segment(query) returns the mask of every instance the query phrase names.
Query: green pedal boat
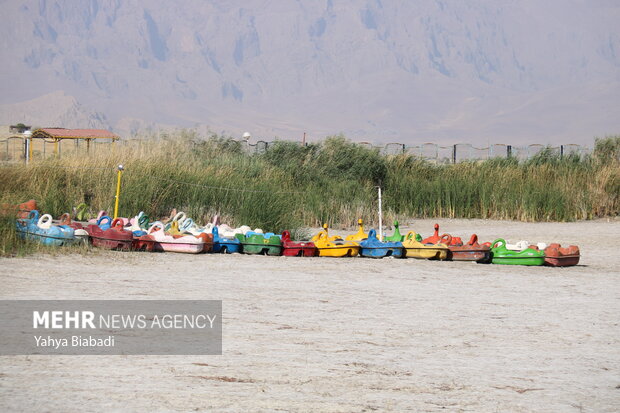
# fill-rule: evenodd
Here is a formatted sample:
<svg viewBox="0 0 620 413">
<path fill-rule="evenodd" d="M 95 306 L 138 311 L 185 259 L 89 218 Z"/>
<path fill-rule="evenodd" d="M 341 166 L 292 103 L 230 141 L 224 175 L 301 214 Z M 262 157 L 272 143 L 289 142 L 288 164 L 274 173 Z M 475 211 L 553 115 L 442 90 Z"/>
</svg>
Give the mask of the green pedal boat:
<svg viewBox="0 0 620 413">
<path fill-rule="evenodd" d="M 255 233 L 249 231 L 246 235 L 238 234 L 235 237 L 241 242 L 243 253 L 248 254 L 257 254 L 275 256 L 281 255 L 282 251 L 282 245 L 281 236 L 270 233 L 266 234 Z"/>
<path fill-rule="evenodd" d="M 538 266 L 545 264 L 545 253 L 531 248 L 527 248 L 520 251 L 510 250 L 506 248 L 506 241 L 503 239 L 497 239 L 491 244 L 492 264 L 513 265 Z"/>
</svg>

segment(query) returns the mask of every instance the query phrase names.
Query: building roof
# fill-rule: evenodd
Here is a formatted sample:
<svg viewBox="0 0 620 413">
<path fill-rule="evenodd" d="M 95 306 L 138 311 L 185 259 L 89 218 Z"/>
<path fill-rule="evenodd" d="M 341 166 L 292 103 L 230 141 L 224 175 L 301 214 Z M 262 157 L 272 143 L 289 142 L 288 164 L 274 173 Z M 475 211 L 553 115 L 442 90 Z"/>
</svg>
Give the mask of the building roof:
<svg viewBox="0 0 620 413">
<path fill-rule="evenodd" d="M 109 131 L 101 129 L 76 129 L 54 128 L 41 128 L 33 131 L 32 136 L 34 138 L 45 138 L 68 139 L 106 138 L 115 140 L 119 139 L 119 136 Z"/>
</svg>

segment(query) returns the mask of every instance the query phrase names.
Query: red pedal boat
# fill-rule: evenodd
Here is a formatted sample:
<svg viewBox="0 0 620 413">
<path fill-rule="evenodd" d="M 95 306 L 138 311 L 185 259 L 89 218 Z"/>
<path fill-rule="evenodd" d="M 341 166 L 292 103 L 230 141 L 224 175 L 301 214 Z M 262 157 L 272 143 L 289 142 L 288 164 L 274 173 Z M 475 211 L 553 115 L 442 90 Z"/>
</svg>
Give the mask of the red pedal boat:
<svg viewBox="0 0 620 413">
<path fill-rule="evenodd" d="M 286 230 L 282 232 L 282 243 L 283 249 L 282 256 L 302 256 L 309 257 L 316 256 L 318 251 L 316 247 L 313 242 L 309 241 L 292 241 L 289 231 Z"/>
<path fill-rule="evenodd" d="M 74 234 L 77 239 L 79 239 L 85 243 L 88 243 L 89 234 L 83 227 L 81 223 L 72 221 L 69 213 L 65 213 L 59 217 L 59 225 L 64 225 L 70 227 L 74 229 Z"/>
<path fill-rule="evenodd" d="M 111 224 L 110 229 L 102 230 L 97 224 L 89 225 L 85 228 L 90 237 L 91 242 L 93 246 L 109 249 L 126 250 L 131 250 L 133 238 L 133 233 L 124 229 L 123 221 L 119 219 L 115 219 Z"/>
</svg>

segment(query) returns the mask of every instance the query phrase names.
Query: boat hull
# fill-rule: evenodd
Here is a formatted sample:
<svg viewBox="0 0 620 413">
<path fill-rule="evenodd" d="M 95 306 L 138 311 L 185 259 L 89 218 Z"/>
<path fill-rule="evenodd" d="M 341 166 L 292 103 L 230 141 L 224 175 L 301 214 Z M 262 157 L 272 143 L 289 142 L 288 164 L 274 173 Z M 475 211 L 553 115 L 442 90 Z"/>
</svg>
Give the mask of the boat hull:
<svg viewBox="0 0 620 413">
<path fill-rule="evenodd" d="M 198 244 L 192 243 L 181 243 L 163 242 L 159 242 L 155 241 L 153 244 L 152 251 L 167 252 L 181 253 L 196 254 L 200 253 L 204 251 L 205 244 L 203 243 Z"/>
<path fill-rule="evenodd" d="M 364 257 L 371 258 L 382 258 L 391 256 L 397 258 L 402 258 L 404 254 L 403 253 L 403 248 L 393 247 L 360 247 L 359 254 Z"/>
<path fill-rule="evenodd" d="M 450 247 L 450 252 L 449 256 L 451 260 L 456 261 L 474 261 L 480 263 L 489 263 L 491 260 L 491 253 L 489 249 L 458 249 Z"/>
<path fill-rule="evenodd" d="M 282 254 L 284 256 L 295 256 L 312 257 L 317 255 L 317 250 L 313 243 L 296 243 L 293 242 L 285 244 L 283 247 Z"/>
<path fill-rule="evenodd" d="M 71 238 L 58 236 L 50 235 L 43 233 L 39 233 L 33 232 L 26 230 L 17 230 L 19 238 L 37 242 L 44 245 L 51 246 L 65 246 L 74 244 L 76 241 L 75 237 Z"/>
<path fill-rule="evenodd" d="M 276 245 L 248 243 L 243 242 L 242 245 L 243 253 L 253 255 L 264 255 L 277 256 L 281 255 L 282 249 L 282 245 Z"/>
<path fill-rule="evenodd" d="M 132 249 L 136 250 L 137 251 L 145 251 L 149 252 L 153 251 L 153 249 L 155 241 L 148 239 L 144 239 L 144 236 L 140 236 L 142 237 L 134 238 L 132 244 Z"/>
<path fill-rule="evenodd" d="M 108 238 L 96 235 L 90 234 L 90 240 L 91 244 L 95 247 L 114 250 L 121 250 L 128 251 L 132 249 L 133 239 Z"/>
<path fill-rule="evenodd" d="M 212 253 L 240 253 L 242 250 L 242 245 L 238 242 L 229 241 L 221 240 L 216 240 L 213 244 Z"/>
<path fill-rule="evenodd" d="M 242 252 L 246 254 L 255 255 L 262 255 L 279 256 L 282 252 L 282 242 L 279 236 L 272 234 L 267 234 L 251 233 L 249 232 L 245 235 L 241 234 L 237 234 L 236 237 L 242 244 Z"/>
<path fill-rule="evenodd" d="M 448 258 L 448 254 L 449 250 L 446 248 L 437 248 L 433 247 L 423 248 L 406 248 L 405 251 L 406 251 L 405 256 L 408 258 L 424 259 L 433 260 L 445 260 Z"/>
<path fill-rule="evenodd" d="M 494 256 L 492 259 L 492 264 L 509 265 L 536 266 L 543 265 L 545 261 L 545 257 L 520 257 L 516 256 L 512 257 L 498 257 Z"/>
<path fill-rule="evenodd" d="M 574 266 L 578 264 L 580 259 L 580 255 L 566 255 L 568 256 L 549 257 L 549 256 L 545 257 L 544 265 L 556 267 L 561 267 Z"/>
<path fill-rule="evenodd" d="M 354 257 L 358 255 L 359 251 L 359 246 L 345 245 L 344 246 L 326 247 L 318 247 L 318 256 L 323 257 L 339 257 L 337 258 L 346 257 Z"/>
</svg>

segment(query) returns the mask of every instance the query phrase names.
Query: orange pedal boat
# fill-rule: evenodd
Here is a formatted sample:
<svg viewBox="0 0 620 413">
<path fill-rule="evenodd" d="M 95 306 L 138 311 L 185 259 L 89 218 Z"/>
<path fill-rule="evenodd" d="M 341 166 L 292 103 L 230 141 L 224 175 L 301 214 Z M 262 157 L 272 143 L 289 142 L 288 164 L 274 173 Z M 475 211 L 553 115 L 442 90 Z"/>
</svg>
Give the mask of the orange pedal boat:
<svg viewBox="0 0 620 413">
<path fill-rule="evenodd" d="M 450 252 L 450 259 L 454 261 L 474 261 L 480 263 L 489 263 L 492 257 L 489 245 L 482 245 L 478 243 L 478 238 L 476 234 L 473 234 L 467 244 L 454 244 L 454 237 L 448 245 Z"/>
<path fill-rule="evenodd" d="M 424 244 L 434 244 L 443 243 L 449 245 L 464 245 L 460 237 L 454 237 L 450 236 L 450 240 L 446 241 L 445 236 L 450 234 L 439 235 L 439 224 L 436 223 L 434 226 L 434 232 L 432 236 L 431 236 L 420 241 Z"/>
<path fill-rule="evenodd" d="M 578 264 L 580 259 L 580 251 L 578 246 L 572 245 L 563 249 L 560 244 L 554 243 L 544 249 L 545 257 L 544 265 L 558 267 L 574 266 Z"/>
</svg>

